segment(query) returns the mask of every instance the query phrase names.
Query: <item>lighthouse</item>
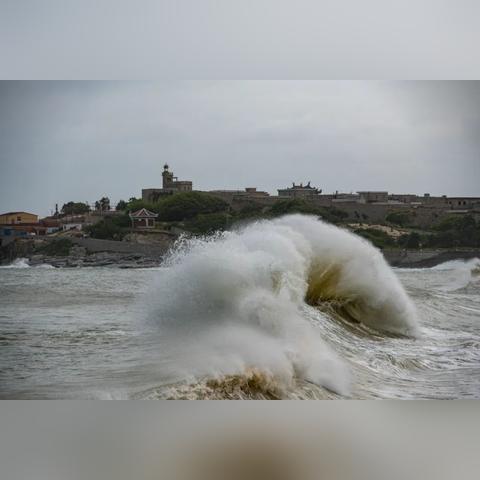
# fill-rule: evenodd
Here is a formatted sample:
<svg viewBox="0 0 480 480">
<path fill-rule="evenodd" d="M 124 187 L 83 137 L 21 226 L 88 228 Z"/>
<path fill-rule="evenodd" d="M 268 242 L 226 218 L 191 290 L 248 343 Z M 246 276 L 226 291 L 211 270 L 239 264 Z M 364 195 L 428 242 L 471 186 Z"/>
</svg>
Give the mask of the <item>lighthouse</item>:
<svg viewBox="0 0 480 480">
<path fill-rule="evenodd" d="M 169 172 L 169 165 L 165 163 L 164 168 L 162 175 L 163 181 L 162 186 L 164 190 L 170 189 L 174 188 L 174 177 L 173 172 Z"/>
</svg>

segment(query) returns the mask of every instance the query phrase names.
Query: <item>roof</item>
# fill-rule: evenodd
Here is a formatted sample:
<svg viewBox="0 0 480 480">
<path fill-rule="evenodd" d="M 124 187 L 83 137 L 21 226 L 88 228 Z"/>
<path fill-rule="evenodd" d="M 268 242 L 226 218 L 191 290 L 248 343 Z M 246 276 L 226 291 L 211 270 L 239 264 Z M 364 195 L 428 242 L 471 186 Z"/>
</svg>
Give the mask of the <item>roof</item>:
<svg viewBox="0 0 480 480">
<path fill-rule="evenodd" d="M 29 212 L 21 211 L 15 211 L 11 212 L 1 213 L 0 216 L 14 215 L 19 214 L 26 214 L 35 216 L 39 216 L 37 215 Z"/>
<path fill-rule="evenodd" d="M 143 208 L 135 212 L 130 213 L 129 216 L 132 218 L 155 218 L 159 215 L 155 213 L 147 210 L 148 209 Z"/>
</svg>

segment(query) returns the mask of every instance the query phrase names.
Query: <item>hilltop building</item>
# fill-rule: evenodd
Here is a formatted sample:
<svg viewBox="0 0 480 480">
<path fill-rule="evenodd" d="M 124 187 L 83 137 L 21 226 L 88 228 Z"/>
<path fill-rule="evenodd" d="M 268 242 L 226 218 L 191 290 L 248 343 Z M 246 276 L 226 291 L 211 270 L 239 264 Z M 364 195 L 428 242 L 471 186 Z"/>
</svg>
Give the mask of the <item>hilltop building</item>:
<svg viewBox="0 0 480 480">
<path fill-rule="evenodd" d="M 311 186 L 309 181 L 305 186 L 301 182 L 298 186 L 293 181 L 292 187 L 283 189 L 278 189 L 278 197 L 301 198 L 310 197 L 314 195 L 319 195 L 323 191 Z"/>
<path fill-rule="evenodd" d="M 175 176 L 173 172 L 169 170 L 169 165 L 165 163 L 162 175 L 162 189 L 156 188 L 142 189 L 142 200 L 152 202 L 156 201 L 163 196 L 169 195 L 180 192 L 187 192 L 192 191 L 193 187 L 192 181 L 188 181 L 180 180 Z"/>
<path fill-rule="evenodd" d="M 0 215 L 0 245 L 4 245 L 9 241 L 19 237 L 26 237 L 46 234 L 47 228 L 42 221 L 38 222 L 38 215 L 22 211 L 16 211 L 14 212 L 8 212 Z"/>
<path fill-rule="evenodd" d="M 234 210 L 240 210 L 254 206 L 261 209 L 273 206 L 276 202 L 284 200 L 301 199 L 307 201 L 313 206 L 324 208 L 333 208 L 346 213 L 346 221 L 371 223 L 384 222 L 389 214 L 402 212 L 409 217 L 409 224 L 422 228 L 428 228 L 447 215 L 473 215 L 476 219 L 480 219 L 480 197 L 460 197 L 434 196 L 427 193 L 420 195 L 404 193 L 398 194 L 393 194 L 386 191 L 363 191 L 344 193 L 338 191 L 324 195 L 321 189 L 312 186 L 310 182 L 297 184 L 293 182 L 291 187 L 278 189 L 278 196 L 271 195 L 267 192 L 258 190 L 254 186 L 239 190 L 214 189 L 207 192 L 224 200 Z M 162 175 L 162 188 L 142 189 L 142 200 L 153 202 L 164 196 L 178 192 L 193 191 L 192 181 L 181 181 L 169 170 L 169 166 L 165 164 Z M 139 228 L 152 228 L 147 223 Z"/>
<path fill-rule="evenodd" d="M 16 211 L 14 212 L 8 212 L 0 215 L 0 224 L 9 225 L 14 225 L 38 223 L 38 216 L 34 214 L 22 211 Z"/>
<path fill-rule="evenodd" d="M 265 198 L 270 197 L 269 193 L 264 191 L 260 191 L 255 187 L 248 187 L 243 190 L 212 190 L 207 192 L 220 198 L 228 203 L 239 202 L 246 200 L 260 200 Z"/>
<path fill-rule="evenodd" d="M 192 191 L 192 181 L 180 181 L 173 173 L 169 171 L 168 163 L 164 165 L 164 170 L 162 174 L 163 186 L 164 191 L 180 192 L 187 191 Z"/>
</svg>

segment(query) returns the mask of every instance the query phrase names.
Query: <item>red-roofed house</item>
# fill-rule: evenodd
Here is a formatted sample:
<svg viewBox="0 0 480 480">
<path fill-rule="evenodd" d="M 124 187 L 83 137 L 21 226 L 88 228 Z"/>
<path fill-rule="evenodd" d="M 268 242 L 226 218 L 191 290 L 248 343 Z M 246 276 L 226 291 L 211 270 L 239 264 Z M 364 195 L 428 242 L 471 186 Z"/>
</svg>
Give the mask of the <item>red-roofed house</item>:
<svg viewBox="0 0 480 480">
<path fill-rule="evenodd" d="M 135 212 L 130 213 L 129 215 L 132 221 L 132 227 L 135 229 L 151 229 L 155 227 L 155 221 L 158 216 L 159 215 L 146 209 L 143 208 Z"/>
</svg>

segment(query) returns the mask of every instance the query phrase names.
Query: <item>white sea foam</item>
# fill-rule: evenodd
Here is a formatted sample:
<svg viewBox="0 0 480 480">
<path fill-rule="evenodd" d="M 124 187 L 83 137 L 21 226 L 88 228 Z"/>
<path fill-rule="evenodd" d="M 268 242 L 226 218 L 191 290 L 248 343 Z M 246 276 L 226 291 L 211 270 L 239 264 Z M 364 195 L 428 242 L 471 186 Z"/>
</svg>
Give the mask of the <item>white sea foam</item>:
<svg viewBox="0 0 480 480">
<path fill-rule="evenodd" d="M 11 264 L 2 266 L 0 268 L 29 268 L 30 266 L 27 258 L 16 258 Z"/>
<path fill-rule="evenodd" d="M 440 271 L 443 273 L 442 278 L 442 285 L 439 286 L 439 289 L 445 291 L 453 291 L 461 289 L 467 286 L 474 280 L 478 279 L 480 274 L 480 259 L 476 258 L 466 260 L 454 260 L 445 262 L 432 268 L 432 270 Z"/>
<path fill-rule="evenodd" d="M 32 268 L 52 269 L 56 268 L 54 266 L 46 263 L 35 265 L 30 265 L 28 258 L 16 258 L 11 264 L 0 266 L 0 268 L 19 268 L 21 269 L 34 267 Z"/>
<path fill-rule="evenodd" d="M 274 220 L 258 222 L 236 231 L 225 233 L 209 239 L 189 241 L 176 250 L 165 264 L 169 267 L 159 275 L 152 293 L 156 300 L 151 303 L 150 318 L 159 324 L 163 338 L 162 345 L 174 359 L 175 368 L 190 375 L 233 375 L 254 367 L 275 376 L 285 389 L 297 377 L 342 393 L 348 392 L 349 378 L 348 369 L 301 313 L 306 302 L 321 306 L 323 302 L 334 302 L 350 320 L 356 320 L 380 331 L 409 335 L 417 334 L 417 318 L 415 308 L 395 275 L 379 251 L 357 236 L 309 216 L 291 215 Z"/>
</svg>

